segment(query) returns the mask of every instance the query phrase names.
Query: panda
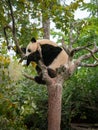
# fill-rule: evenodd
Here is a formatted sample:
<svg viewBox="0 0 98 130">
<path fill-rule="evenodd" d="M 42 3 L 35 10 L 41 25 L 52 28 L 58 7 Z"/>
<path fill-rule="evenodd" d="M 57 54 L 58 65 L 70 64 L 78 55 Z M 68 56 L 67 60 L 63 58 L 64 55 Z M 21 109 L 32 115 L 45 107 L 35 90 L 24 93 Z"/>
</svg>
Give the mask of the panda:
<svg viewBox="0 0 98 130">
<path fill-rule="evenodd" d="M 38 83 L 41 84 L 46 84 L 46 83 L 43 79 L 42 75 L 42 71 L 39 64 L 39 60 L 42 59 L 44 65 L 47 67 L 48 75 L 52 78 L 56 77 L 57 73 L 56 75 L 56 69 L 63 65 L 68 63 L 68 55 L 63 48 L 62 48 L 57 45 L 58 44 L 52 41 L 47 39 L 37 40 L 34 38 L 32 38 L 30 43 L 27 46 L 26 50 L 27 62 L 27 67 L 30 63 L 35 62 L 36 64 L 36 70 L 38 74 L 38 76 L 35 76 L 34 80 Z"/>
</svg>

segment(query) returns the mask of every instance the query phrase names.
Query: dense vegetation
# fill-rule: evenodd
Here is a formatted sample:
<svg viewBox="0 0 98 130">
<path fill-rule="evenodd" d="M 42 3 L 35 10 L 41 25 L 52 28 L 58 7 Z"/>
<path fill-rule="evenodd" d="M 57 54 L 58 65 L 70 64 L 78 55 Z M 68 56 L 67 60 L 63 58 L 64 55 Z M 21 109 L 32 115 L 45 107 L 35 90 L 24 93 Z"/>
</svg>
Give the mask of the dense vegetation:
<svg viewBox="0 0 98 130">
<path fill-rule="evenodd" d="M 16 51 L 16 47 L 15 46 L 13 37 L 10 29 L 7 30 L 9 45 L 7 46 L 3 31 L 3 28 L 8 25 L 11 25 L 11 19 L 9 5 L 9 0 L 2 0 L 0 3 L 0 63 L 0 129 L 3 130 L 46 130 L 47 128 L 47 100 L 48 96 L 46 87 L 41 85 L 36 84 L 35 82 L 23 76 L 23 73 L 27 73 L 30 75 L 36 75 L 36 73 L 32 66 L 28 67 L 28 68 L 20 64 L 19 63 L 19 54 L 12 57 L 8 55 L 8 50 L 7 50 L 8 46 Z M 69 5 L 63 5 L 64 3 L 60 4 L 60 1 L 53 0 L 55 1 L 48 0 L 50 1 L 45 0 L 44 3 L 40 0 L 36 1 L 24 0 L 17 0 L 15 1 L 11 0 L 14 12 L 15 22 L 17 33 L 17 38 L 20 46 L 26 46 L 32 36 L 39 37 L 43 37 L 43 31 L 41 26 L 42 22 L 41 20 L 41 16 L 43 13 L 43 18 L 50 17 L 52 22 L 54 22 L 57 30 L 58 28 L 58 32 L 56 32 L 51 27 L 51 36 L 55 37 L 59 43 L 63 38 L 67 45 L 70 41 L 70 36 L 69 38 L 71 24 L 74 31 L 73 37 L 78 37 L 75 42 L 74 46 L 82 46 L 87 44 L 85 43 L 94 43 L 95 41 L 98 46 L 98 4 L 96 0 L 87 4 L 81 0 L 77 0 Z M 64 84 L 63 94 L 62 109 L 62 124 L 61 126 L 62 130 L 65 130 L 65 127 L 69 126 L 71 122 L 78 123 L 82 122 L 87 123 L 98 123 L 98 72 L 98 67 L 94 67 L 90 68 L 80 67 L 75 72 L 71 78 Z M 87 9 L 90 14 L 89 18 L 74 20 L 74 11 L 79 7 L 84 10 Z M 77 53 L 74 58 L 77 58 L 80 54 L 84 54 L 87 50 Z M 94 61 L 92 57 L 87 63 L 91 63 Z M 52 9 L 48 8 L 51 3 Z M 45 14 L 43 10 L 47 11 Z M 97 57 L 98 53 L 95 56 Z"/>
</svg>

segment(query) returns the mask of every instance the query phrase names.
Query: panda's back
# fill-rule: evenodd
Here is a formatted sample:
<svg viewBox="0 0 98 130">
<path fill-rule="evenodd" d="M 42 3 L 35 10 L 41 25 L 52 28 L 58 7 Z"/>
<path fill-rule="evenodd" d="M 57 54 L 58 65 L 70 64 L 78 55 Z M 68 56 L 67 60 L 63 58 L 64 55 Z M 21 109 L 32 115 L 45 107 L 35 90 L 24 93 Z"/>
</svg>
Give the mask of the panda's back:
<svg viewBox="0 0 98 130">
<path fill-rule="evenodd" d="M 59 54 L 58 56 L 57 54 L 57 56 L 53 61 L 48 67 L 54 70 L 60 67 L 61 66 L 68 64 L 68 56 L 64 49 L 62 49 L 62 50 Z"/>
<path fill-rule="evenodd" d="M 43 40 L 37 40 L 37 43 L 41 44 L 39 45 L 47 44 L 55 46 L 58 46 L 58 44 L 50 40 L 46 39 L 41 39 Z"/>
<path fill-rule="evenodd" d="M 44 40 L 42 45 L 41 43 L 41 48 L 43 60 L 45 65 L 50 68 L 54 70 L 57 68 L 58 68 L 63 65 L 66 64 L 67 64 L 68 60 L 68 56 L 64 49 L 60 47 L 59 48 L 55 42 L 55 46 L 52 45 L 54 45 L 54 41 L 52 44 L 48 44 L 44 43 Z"/>
</svg>

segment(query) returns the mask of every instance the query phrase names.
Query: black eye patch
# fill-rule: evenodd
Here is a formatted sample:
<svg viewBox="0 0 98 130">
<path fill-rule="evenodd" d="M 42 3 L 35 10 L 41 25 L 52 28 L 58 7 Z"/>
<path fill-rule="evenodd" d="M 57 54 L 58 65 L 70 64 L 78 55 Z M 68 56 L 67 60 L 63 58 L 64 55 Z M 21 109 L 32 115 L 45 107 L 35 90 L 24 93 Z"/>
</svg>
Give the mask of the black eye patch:
<svg viewBox="0 0 98 130">
<path fill-rule="evenodd" d="M 31 50 L 29 49 L 26 51 L 31 52 Z"/>
</svg>

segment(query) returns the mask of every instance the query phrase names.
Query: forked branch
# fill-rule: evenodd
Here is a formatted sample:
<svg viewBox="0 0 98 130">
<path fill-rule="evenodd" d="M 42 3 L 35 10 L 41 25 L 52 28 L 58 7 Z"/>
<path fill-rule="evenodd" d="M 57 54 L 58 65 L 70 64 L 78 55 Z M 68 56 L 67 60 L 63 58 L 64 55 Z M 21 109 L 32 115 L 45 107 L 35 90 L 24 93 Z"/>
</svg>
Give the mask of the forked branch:
<svg viewBox="0 0 98 130">
<path fill-rule="evenodd" d="M 72 56 L 79 51 L 87 48 L 88 47 L 93 45 L 94 44 L 90 44 L 80 47 L 75 48 L 71 50 L 70 55 L 71 56 Z"/>
<path fill-rule="evenodd" d="M 97 61 L 98 61 L 98 58 L 91 52 L 93 51 L 88 48 L 85 49 L 87 50 L 91 53 L 93 58 Z"/>
<path fill-rule="evenodd" d="M 98 52 L 98 47 L 94 47 L 94 50 L 93 48 L 91 52 L 81 56 L 75 61 L 75 64 L 79 65 L 77 66 L 87 66 L 91 67 L 89 66 L 93 67 L 98 65 L 98 63 L 94 64 L 86 64 L 86 63 L 83 65 L 82 62 L 82 61 L 90 58 L 91 56 L 92 58 L 94 54 Z"/>
</svg>

